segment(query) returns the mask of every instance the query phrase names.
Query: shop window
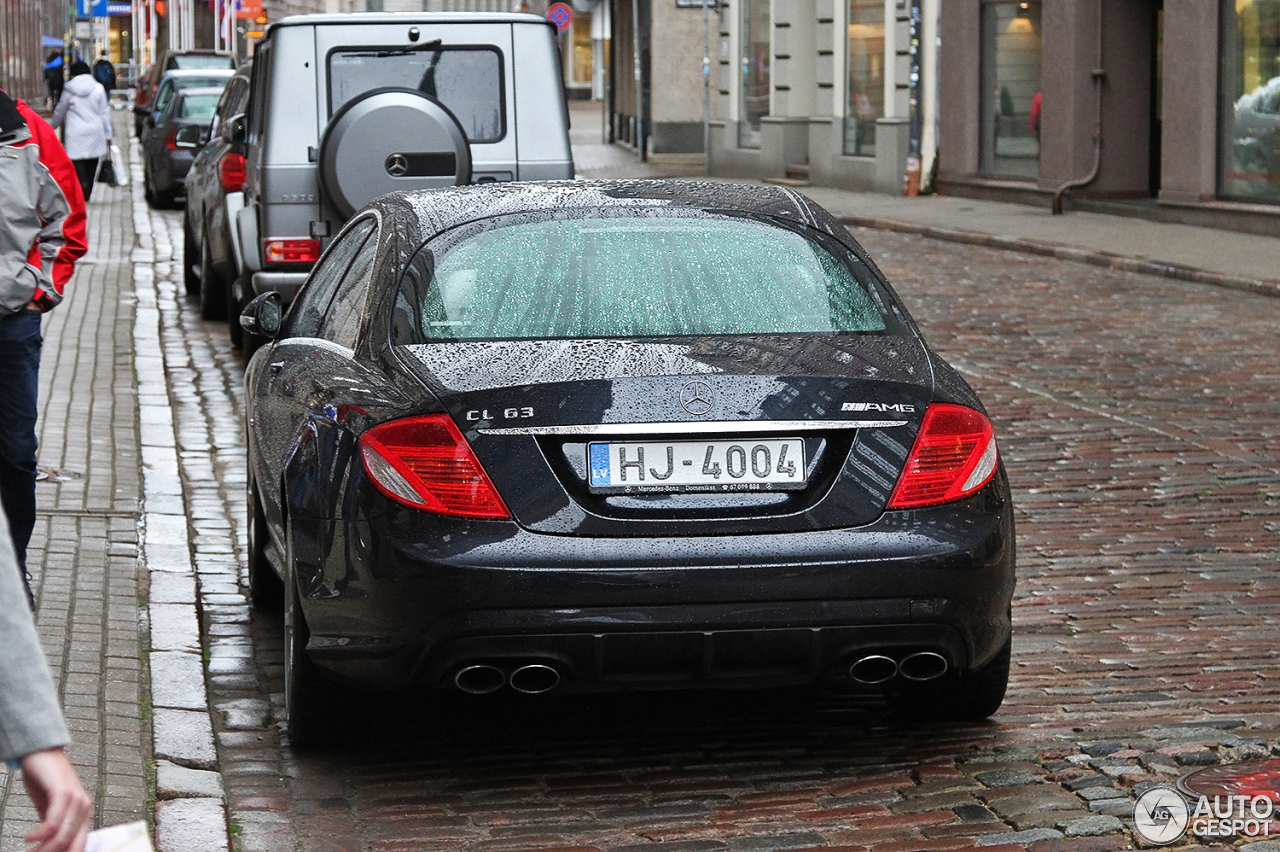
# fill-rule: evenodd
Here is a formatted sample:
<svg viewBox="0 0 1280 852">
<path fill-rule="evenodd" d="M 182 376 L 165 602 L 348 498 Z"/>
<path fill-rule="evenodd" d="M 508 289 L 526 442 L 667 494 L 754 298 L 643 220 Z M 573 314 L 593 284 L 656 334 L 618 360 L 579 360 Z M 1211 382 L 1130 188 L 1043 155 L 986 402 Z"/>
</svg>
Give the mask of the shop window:
<svg viewBox="0 0 1280 852">
<path fill-rule="evenodd" d="M 771 53 L 771 25 L 770 0 L 742 0 L 740 113 L 738 143 L 741 148 L 760 148 L 761 119 L 769 113 Z"/>
<path fill-rule="evenodd" d="M 1041 99 L 1041 0 L 1023 0 L 1016 2 L 992 1 L 982 5 L 981 103 L 981 171 L 985 174 L 1004 177 L 1035 179 L 1039 176 Z"/>
<path fill-rule="evenodd" d="M 1222 195 L 1258 201 L 1280 201 L 1280 0 L 1226 0 L 1224 7 L 1222 58 L 1222 151 L 1220 157 L 1220 191 Z"/>
<path fill-rule="evenodd" d="M 849 0 L 847 59 L 847 86 L 845 110 L 843 151 L 844 155 L 875 156 L 876 120 L 884 115 L 885 9 L 883 0 Z"/>
<path fill-rule="evenodd" d="M 591 33 L 592 27 L 592 12 L 575 12 L 571 26 L 572 54 L 572 64 L 570 80 L 573 84 L 590 85 L 593 79 L 593 49 Z"/>
</svg>

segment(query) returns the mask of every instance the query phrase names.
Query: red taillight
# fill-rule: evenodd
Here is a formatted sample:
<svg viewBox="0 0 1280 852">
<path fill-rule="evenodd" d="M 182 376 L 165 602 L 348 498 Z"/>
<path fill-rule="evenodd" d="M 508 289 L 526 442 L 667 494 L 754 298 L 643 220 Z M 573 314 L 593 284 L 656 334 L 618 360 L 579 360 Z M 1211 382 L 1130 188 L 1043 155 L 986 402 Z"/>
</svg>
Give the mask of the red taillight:
<svg viewBox="0 0 1280 852">
<path fill-rule="evenodd" d="M 175 128 L 169 132 L 166 138 L 166 148 L 171 151 L 175 151 L 179 149 L 177 142 L 177 138 L 178 130 Z"/>
<path fill-rule="evenodd" d="M 388 497 L 412 507 L 439 514 L 468 518 L 507 519 L 510 513 L 463 436 L 447 415 L 431 415 L 395 421 L 369 429 L 359 440 L 365 469 L 377 488 Z"/>
<path fill-rule="evenodd" d="M 238 153 L 228 152 L 219 160 L 219 172 L 221 185 L 224 191 L 231 192 L 242 191 L 246 180 L 246 162 L 244 156 Z"/>
<path fill-rule="evenodd" d="M 313 263 L 319 259 L 320 253 L 320 243 L 318 239 L 277 239 L 263 240 L 263 256 L 265 261 L 271 263 Z"/>
<path fill-rule="evenodd" d="M 996 443 L 990 421 L 978 411 L 953 404 L 933 404 L 928 410 L 887 508 L 900 509 L 936 505 L 969 496 L 985 486 L 995 474 L 998 458 Z"/>
</svg>

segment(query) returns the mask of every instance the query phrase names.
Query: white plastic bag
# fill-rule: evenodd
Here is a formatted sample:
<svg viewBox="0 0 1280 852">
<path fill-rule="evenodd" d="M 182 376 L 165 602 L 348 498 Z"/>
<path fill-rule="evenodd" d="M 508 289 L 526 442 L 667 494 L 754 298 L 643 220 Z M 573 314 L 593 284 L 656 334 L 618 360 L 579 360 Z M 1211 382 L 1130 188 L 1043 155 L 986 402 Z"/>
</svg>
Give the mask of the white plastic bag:
<svg viewBox="0 0 1280 852">
<path fill-rule="evenodd" d="M 111 161 L 113 170 L 114 178 L 113 186 L 122 187 L 128 185 L 128 174 L 125 168 L 122 155 L 118 146 L 114 145 L 110 145 L 108 151 Z"/>
</svg>

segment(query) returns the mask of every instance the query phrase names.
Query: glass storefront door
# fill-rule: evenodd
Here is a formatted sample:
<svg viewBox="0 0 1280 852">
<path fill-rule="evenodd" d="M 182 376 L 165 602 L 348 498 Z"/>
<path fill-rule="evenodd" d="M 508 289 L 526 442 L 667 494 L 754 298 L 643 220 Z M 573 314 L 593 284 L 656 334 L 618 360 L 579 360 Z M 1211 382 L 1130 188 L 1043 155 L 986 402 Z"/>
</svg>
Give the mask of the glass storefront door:
<svg viewBox="0 0 1280 852">
<path fill-rule="evenodd" d="M 883 0 L 849 0 L 847 55 L 847 86 L 845 110 L 843 151 L 845 155 L 874 156 L 876 120 L 884 115 L 885 9 Z"/>
<path fill-rule="evenodd" d="M 982 7 L 980 124 L 981 132 L 981 173 L 991 176 L 1036 179 L 1039 175 L 1041 100 L 1041 0 L 984 0 Z"/>
<path fill-rule="evenodd" d="M 1220 121 L 1219 191 L 1224 196 L 1251 200 L 1280 202 L 1280 0 L 1224 0 L 1221 84 L 1222 88 L 1222 115 Z"/>
<path fill-rule="evenodd" d="M 738 146 L 746 148 L 760 148 L 761 118 L 769 113 L 771 51 L 771 0 L 741 0 L 741 76 L 738 133 Z"/>
</svg>

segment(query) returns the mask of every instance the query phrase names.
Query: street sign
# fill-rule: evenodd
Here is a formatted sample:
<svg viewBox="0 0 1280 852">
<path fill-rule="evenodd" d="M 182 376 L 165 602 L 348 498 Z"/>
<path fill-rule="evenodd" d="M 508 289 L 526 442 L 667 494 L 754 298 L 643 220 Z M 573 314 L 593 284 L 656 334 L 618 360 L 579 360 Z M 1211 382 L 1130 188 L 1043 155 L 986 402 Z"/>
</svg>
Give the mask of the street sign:
<svg viewBox="0 0 1280 852">
<path fill-rule="evenodd" d="M 571 7 L 565 3 L 561 2 L 556 2 L 549 7 L 547 14 L 547 19 L 553 23 L 559 31 L 563 32 L 569 28 L 572 23 L 573 17 L 573 12 Z"/>
<path fill-rule="evenodd" d="M 106 17 L 108 14 L 108 0 L 77 0 L 77 7 L 78 17 L 84 18 L 97 17 Z"/>
</svg>

